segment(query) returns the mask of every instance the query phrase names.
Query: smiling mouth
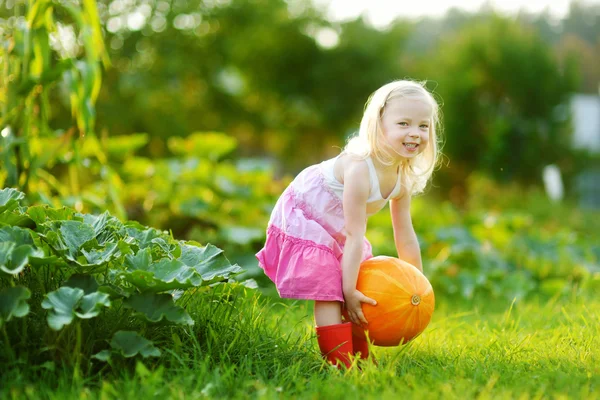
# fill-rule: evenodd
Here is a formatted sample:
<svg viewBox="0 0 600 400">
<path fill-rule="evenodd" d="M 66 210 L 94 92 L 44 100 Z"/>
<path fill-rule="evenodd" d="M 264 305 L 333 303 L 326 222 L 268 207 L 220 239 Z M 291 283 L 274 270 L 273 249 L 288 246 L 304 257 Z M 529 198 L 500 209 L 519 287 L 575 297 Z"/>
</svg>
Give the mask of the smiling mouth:
<svg viewBox="0 0 600 400">
<path fill-rule="evenodd" d="M 404 146 L 409 150 L 414 150 L 418 148 L 419 144 L 415 143 L 403 143 Z"/>
</svg>

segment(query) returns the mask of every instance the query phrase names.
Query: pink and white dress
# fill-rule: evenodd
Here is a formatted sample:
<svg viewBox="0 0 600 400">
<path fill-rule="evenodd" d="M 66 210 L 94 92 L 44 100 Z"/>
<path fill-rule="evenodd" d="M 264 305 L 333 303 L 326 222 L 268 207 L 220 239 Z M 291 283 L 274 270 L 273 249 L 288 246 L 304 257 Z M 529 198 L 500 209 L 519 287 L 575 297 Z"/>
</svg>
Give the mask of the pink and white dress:
<svg viewBox="0 0 600 400">
<path fill-rule="evenodd" d="M 268 226 L 265 246 L 256 255 L 260 266 L 275 284 L 280 296 L 284 298 L 307 299 L 325 301 L 343 301 L 341 261 L 346 238 L 342 199 L 343 195 L 343 185 L 335 178 L 333 168 L 338 156 L 304 169 L 289 185 L 278 200 L 272 212 Z M 369 166 L 370 184 L 370 192 L 367 204 L 367 216 L 371 216 L 382 209 L 389 199 L 399 195 L 401 189 L 400 175 L 394 188 L 387 198 L 382 197 L 376 170 L 370 157 L 365 160 Z M 372 257 L 372 247 L 365 237 L 363 249 L 363 261 Z"/>
</svg>

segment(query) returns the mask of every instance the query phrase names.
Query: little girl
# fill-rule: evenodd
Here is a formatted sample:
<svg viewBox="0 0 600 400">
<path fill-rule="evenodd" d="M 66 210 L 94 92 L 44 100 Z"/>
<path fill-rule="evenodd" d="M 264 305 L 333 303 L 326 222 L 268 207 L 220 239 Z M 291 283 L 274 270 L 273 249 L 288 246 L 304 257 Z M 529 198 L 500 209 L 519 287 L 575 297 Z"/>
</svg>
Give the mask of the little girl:
<svg viewBox="0 0 600 400">
<path fill-rule="evenodd" d="M 365 328 L 368 322 L 363 315 L 360 303 L 377 304 L 357 290 L 356 285 L 360 263 L 372 256 L 371 245 L 365 237 L 367 218 L 382 209 L 389 200 L 396 248 L 399 257 L 422 270 L 420 249 L 411 221 L 410 210 L 411 196 L 422 191 L 430 178 L 438 160 L 438 104 L 422 84 L 404 79 L 386 84 L 373 93 L 367 103 L 358 135 L 351 139 L 340 155 L 304 169 L 285 190 L 275 205 L 268 225 L 266 244 L 256 255 L 267 276 L 274 282 L 282 298 L 310 299 L 315 301 L 314 312 L 318 345 L 323 355 L 332 364 L 350 365 L 349 355 L 353 354 L 368 358 L 368 343 L 352 334 L 351 323 L 357 324 Z M 351 322 L 343 322 L 343 316 Z"/>
</svg>

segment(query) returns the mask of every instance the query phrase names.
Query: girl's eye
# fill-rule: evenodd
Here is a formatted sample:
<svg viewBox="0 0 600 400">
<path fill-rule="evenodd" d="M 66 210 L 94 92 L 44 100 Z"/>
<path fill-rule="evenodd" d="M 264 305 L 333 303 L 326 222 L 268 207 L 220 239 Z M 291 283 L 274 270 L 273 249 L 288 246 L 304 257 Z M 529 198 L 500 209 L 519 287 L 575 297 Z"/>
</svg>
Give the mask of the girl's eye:
<svg viewBox="0 0 600 400">
<path fill-rule="evenodd" d="M 405 122 L 399 122 L 398 124 L 401 126 L 407 126 L 409 125 Z"/>
<path fill-rule="evenodd" d="M 430 128 L 429 127 L 427 124 L 423 124 L 419 127 L 426 129 Z"/>
</svg>

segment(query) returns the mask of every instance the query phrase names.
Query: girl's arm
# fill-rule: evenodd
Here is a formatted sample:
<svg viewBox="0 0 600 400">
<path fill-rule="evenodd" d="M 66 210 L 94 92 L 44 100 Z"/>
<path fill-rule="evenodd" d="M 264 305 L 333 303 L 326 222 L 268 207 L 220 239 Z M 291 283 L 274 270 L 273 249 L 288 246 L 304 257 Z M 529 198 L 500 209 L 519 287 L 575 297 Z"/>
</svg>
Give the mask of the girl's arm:
<svg viewBox="0 0 600 400">
<path fill-rule="evenodd" d="M 350 161 L 344 171 L 344 185 L 343 204 L 346 240 L 344 247 L 344 252 L 341 263 L 343 291 L 347 310 L 351 321 L 357 324 L 367 323 L 361 308 L 361 302 L 367 302 L 375 306 L 375 301 L 367 297 L 356 289 L 359 268 L 363 257 L 363 247 L 366 230 L 366 204 L 368 199 L 370 184 L 368 167 L 364 161 Z"/>
<path fill-rule="evenodd" d="M 413 227 L 410 212 L 410 208 L 411 198 L 410 194 L 405 192 L 402 196 L 391 200 L 390 205 L 390 209 L 393 227 L 395 244 L 399 258 L 413 265 L 423 272 L 420 248 L 416 234 Z"/>
</svg>

